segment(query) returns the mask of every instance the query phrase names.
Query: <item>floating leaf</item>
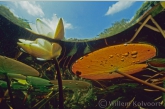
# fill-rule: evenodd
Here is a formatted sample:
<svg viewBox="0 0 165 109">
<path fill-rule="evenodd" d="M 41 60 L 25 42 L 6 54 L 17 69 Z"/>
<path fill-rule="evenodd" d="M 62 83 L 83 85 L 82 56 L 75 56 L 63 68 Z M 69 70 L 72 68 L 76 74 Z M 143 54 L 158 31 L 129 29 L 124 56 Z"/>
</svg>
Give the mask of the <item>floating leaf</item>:
<svg viewBox="0 0 165 109">
<path fill-rule="evenodd" d="M 91 78 L 96 80 L 99 79 L 111 79 L 121 77 L 123 77 L 123 75 L 121 75 L 115 72 L 111 72 L 107 73 L 109 72 L 105 73 L 101 72 L 100 75 L 98 72 L 97 75 L 95 73 L 91 74 L 93 73 L 87 74 L 85 75 L 84 73 L 83 77 L 86 78 Z M 126 67 L 120 68 L 117 70 L 123 73 L 132 74 L 133 74 L 141 71 L 145 69 L 148 65 L 146 64 L 135 64 L 133 65 L 128 66 Z"/>
<path fill-rule="evenodd" d="M 139 71 L 146 67 L 148 65 L 144 64 L 136 65 L 134 64 L 137 64 L 145 61 L 155 56 L 156 54 L 156 49 L 154 46 L 147 44 L 119 44 L 121 45 L 116 45 L 103 48 L 88 54 L 82 57 L 75 62 L 72 66 L 72 70 L 75 74 L 80 76 L 84 78 L 93 79 L 103 79 L 116 78 L 119 76 L 117 76 L 114 77 L 109 74 L 112 73 L 112 75 L 117 75 L 111 72 L 113 72 L 118 69 L 119 71 L 121 67 L 122 68 L 121 71 L 123 70 L 124 71 L 128 71 L 130 72 L 132 71 L 127 69 L 130 68 L 130 69 L 138 67 L 136 70 Z M 126 69 L 124 70 L 124 67 L 127 67 Z M 131 73 L 135 73 L 135 71 L 134 71 Z M 134 65 L 136 66 L 132 66 L 130 65 Z"/>
</svg>

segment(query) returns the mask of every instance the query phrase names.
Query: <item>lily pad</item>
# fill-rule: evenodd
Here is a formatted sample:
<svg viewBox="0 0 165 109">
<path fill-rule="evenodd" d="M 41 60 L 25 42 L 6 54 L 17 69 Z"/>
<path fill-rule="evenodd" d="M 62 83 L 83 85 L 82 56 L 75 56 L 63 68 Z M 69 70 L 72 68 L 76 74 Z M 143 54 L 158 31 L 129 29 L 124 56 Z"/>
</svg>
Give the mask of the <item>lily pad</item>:
<svg viewBox="0 0 165 109">
<path fill-rule="evenodd" d="M 112 72 L 107 73 L 109 72 L 106 73 L 100 73 L 100 75 L 98 74 L 97 76 L 95 73 L 91 74 L 83 75 L 84 78 L 90 78 L 91 76 L 91 78 L 96 80 L 99 79 L 112 79 L 121 77 L 125 77 L 124 76 L 119 74 L 114 71 Z M 126 67 L 120 68 L 117 70 L 123 73 L 132 74 L 133 74 L 141 71 L 145 69 L 148 65 L 146 64 L 135 64 L 133 65 L 128 66 Z"/>
<path fill-rule="evenodd" d="M 130 66 L 132 65 L 138 64 L 143 62 L 155 56 L 156 54 L 156 49 L 154 46 L 147 44 L 142 44 L 136 43 L 138 44 L 123 44 L 106 47 L 93 52 L 86 55 L 77 60 L 72 66 L 72 70 L 75 74 L 80 76 L 81 77 L 91 79 L 108 79 L 120 77 L 122 76 L 114 76 L 114 73 L 111 73 L 115 71 L 115 70 L 119 70 L 124 71 L 130 74 L 135 73 L 137 72 L 135 71 L 132 72 L 131 69 L 134 68 L 139 67 L 135 70 L 139 71 L 147 66 L 146 64 L 142 65 Z M 124 69 L 124 67 L 128 67 L 129 66 L 131 67 L 129 68 Z"/>
<path fill-rule="evenodd" d="M 155 58 L 148 60 L 147 63 L 150 67 L 157 68 L 159 70 L 165 70 L 165 58 Z"/>
</svg>

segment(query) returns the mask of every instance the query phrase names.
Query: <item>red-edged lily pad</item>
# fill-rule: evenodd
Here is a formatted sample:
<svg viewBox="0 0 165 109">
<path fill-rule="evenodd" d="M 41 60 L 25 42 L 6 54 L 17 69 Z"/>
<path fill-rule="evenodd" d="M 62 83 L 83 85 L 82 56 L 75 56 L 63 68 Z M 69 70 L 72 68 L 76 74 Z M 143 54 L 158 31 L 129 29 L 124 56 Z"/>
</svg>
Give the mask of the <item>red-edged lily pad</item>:
<svg viewBox="0 0 165 109">
<path fill-rule="evenodd" d="M 152 67 L 165 68 L 165 58 L 155 58 L 148 60 L 147 63 Z"/>
</svg>

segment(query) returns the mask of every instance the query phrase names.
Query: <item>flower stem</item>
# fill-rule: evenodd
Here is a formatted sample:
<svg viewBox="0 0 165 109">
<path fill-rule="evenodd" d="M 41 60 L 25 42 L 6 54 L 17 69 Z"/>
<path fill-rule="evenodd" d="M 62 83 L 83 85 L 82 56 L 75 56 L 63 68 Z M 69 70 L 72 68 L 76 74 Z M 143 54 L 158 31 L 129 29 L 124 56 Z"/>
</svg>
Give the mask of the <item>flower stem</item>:
<svg viewBox="0 0 165 109">
<path fill-rule="evenodd" d="M 58 82 L 59 92 L 59 109 L 64 109 L 63 96 L 63 91 L 62 82 L 61 73 L 58 61 L 57 62 L 57 58 L 54 58 L 53 61 L 55 65 L 55 67 L 57 71 Z"/>
<path fill-rule="evenodd" d="M 119 73 L 120 74 L 133 80 L 143 84 L 151 87 L 161 91 L 164 92 L 165 92 L 165 88 L 163 88 L 153 84 L 147 82 L 137 78 L 125 73 L 119 72 L 121 71 L 116 70 L 115 72 Z"/>
</svg>

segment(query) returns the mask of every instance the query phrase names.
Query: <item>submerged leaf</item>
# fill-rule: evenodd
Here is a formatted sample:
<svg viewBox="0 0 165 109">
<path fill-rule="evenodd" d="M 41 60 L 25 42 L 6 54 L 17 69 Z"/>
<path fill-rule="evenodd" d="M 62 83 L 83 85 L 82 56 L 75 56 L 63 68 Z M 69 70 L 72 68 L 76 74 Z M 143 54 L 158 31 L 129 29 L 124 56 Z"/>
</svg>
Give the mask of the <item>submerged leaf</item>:
<svg viewBox="0 0 165 109">
<path fill-rule="evenodd" d="M 38 76 L 39 74 L 39 72 L 33 68 L 23 63 L 18 61 L 4 56 L 0 56 L 0 73 L 8 73 L 21 74 L 27 76 Z"/>
<path fill-rule="evenodd" d="M 85 48 L 83 53 L 86 54 L 91 52 L 92 51 L 92 47 L 87 44 L 87 41 L 86 43 L 86 48 Z"/>
<path fill-rule="evenodd" d="M 26 81 L 31 85 L 34 87 L 49 87 L 54 85 L 48 80 L 41 78 L 37 77 L 27 76 Z"/>
<path fill-rule="evenodd" d="M 87 89 L 92 85 L 88 82 L 75 80 L 62 80 L 63 85 L 66 89 L 73 90 L 78 90 Z M 52 83 L 56 86 L 54 87 L 58 87 L 58 81 L 56 80 L 51 80 L 51 84 Z"/>
<path fill-rule="evenodd" d="M 75 43 L 73 47 L 67 55 L 67 57 L 72 56 L 77 52 L 77 44 Z"/>
<path fill-rule="evenodd" d="M 0 80 L 0 87 L 3 88 L 7 88 L 7 82 L 2 80 Z"/>
</svg>

